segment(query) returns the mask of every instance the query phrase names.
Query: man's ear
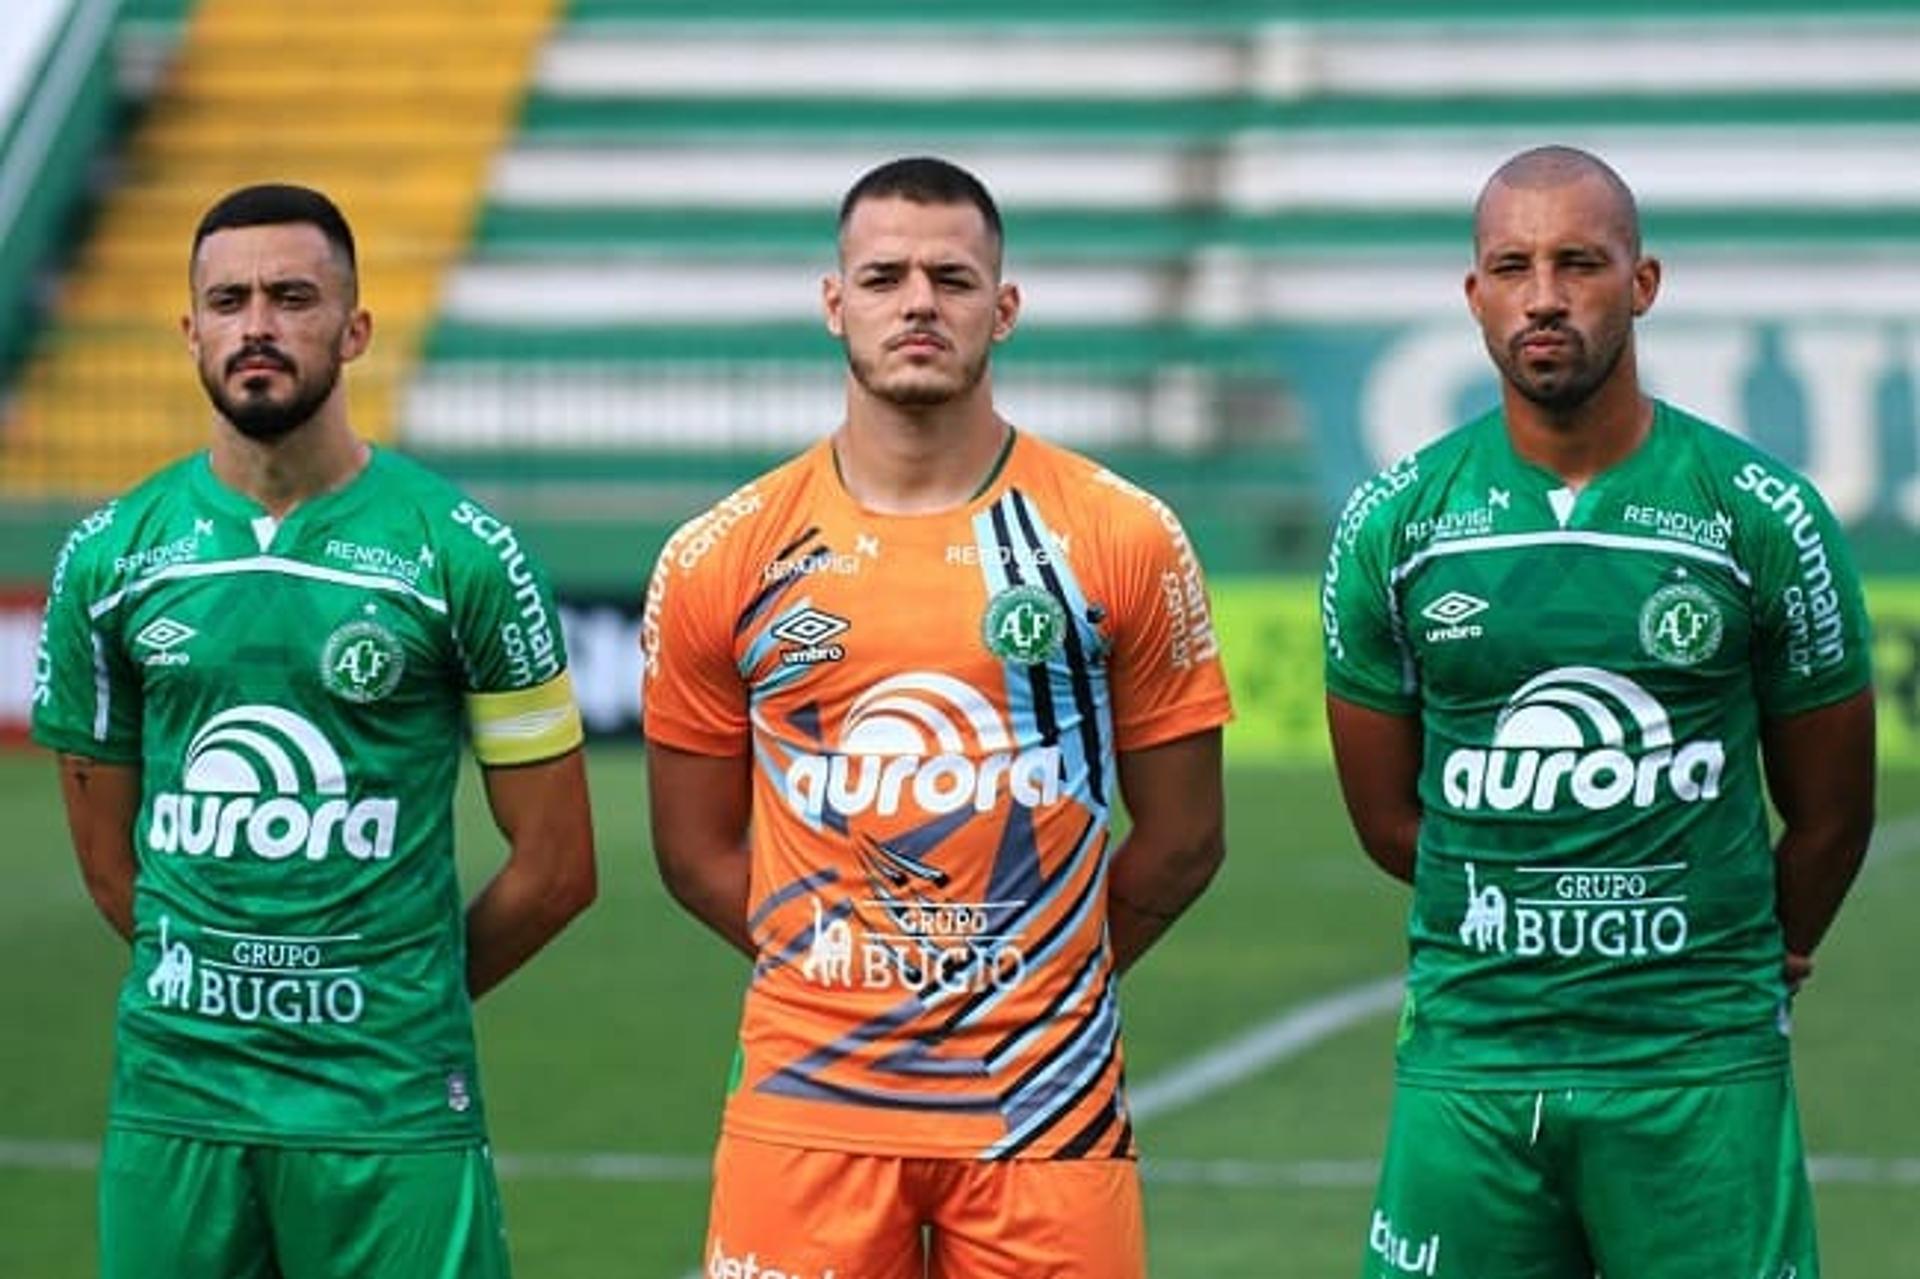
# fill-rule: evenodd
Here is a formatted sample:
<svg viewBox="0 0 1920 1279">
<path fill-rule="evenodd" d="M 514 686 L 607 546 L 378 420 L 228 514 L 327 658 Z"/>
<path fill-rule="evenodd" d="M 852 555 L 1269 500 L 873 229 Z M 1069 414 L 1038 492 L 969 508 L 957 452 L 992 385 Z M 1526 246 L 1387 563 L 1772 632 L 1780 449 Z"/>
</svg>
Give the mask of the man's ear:
<svg viewBox="0 0 1920 1279">
<path fill-rule="evenodd" d="M 826 328 L 831 335 L 837 338 L 845 338 L 842 307 L 844 295 L 843 280 L 837 275 L 831 274 L 823 277 L 821 288 L 822 310 Z"/>
<path fill-rule="evenodd" d="M 1022 299 L 1018 286 L 1010 282 L 1003 282 L 997 286 L 994 323 L 992 341 L 999 342 L 1010 336 L 1016 326 L 1022 303 Z"/>
<path fill-rule="evenodd" d="M 1662 265 L 1656 257 L 1644 256 L 1636 262 L 1634 269 L 1632 314 L 1637 317 L 1644 315 L 1651 309 L 1657 297 L 1662 279 Z"/>
<path fill-rule="evenodd" d="M 342 332 L 339 344 L 339 355 L 343 362 L 349 362 L 358 358 L 370 347 L 373 329 L 373 320 L 370 312 L 362 308 L 356 308 Z"/>
</svg>

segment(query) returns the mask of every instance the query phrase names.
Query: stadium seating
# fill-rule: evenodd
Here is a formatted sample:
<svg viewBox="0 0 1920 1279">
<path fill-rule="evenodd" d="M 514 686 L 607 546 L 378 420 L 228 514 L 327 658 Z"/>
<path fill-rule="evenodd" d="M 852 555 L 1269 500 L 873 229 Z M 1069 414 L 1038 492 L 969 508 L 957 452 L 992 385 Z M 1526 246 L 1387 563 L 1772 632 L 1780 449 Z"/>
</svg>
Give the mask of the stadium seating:
<svg viewBox="0 0 1920 1279">
<path fill-rule="evenodd" d="M 1159 4 L 974 6 L 927 18 L 872 4 L 809 6 L 805 23 L 774 4 L 706 6 L 579 0 L 542 50 L 517 136 L 497 162 L 473 246 L 452 278 L 404 414 L 409 442 L 471 476 L 523 479 L 526 441 L 538 440 L 548 501 L 522 487 L 510 497 L 534 509 L 669 513 L 837 420 L 838 362 L 814 315 L 837 196 L 869 164 L 902 153 L 933 150 L 979 169 L 1006 205 L 1011 271 L 1027 292 L 1024 328 L 999 356 L 1001 395 L 1019 420 L 1132 465 L 1186 509 L 1217 563 L 1295 563 L 1318 539 L 1327 501 L 1363 464 L 1361 407 L 1322 385 L 1321 341 L 1440 313 L 1470 346 L 1456 300 L 1474 188 L 1505 153 L 1549 138 L 1593 145 L 1616 158 L 1644 194 L 1650 233 L 1671 251 L 1708 258 L 1728 281 L 1775 255 L 1920 250 L 1920 188 L 1893 156 L 1920 139 L 1920 27 L 1897 5 L 1843 5 L 1783 20 L 1780 5 L 1615 5 L 1575 21 L 1510 22 L 1494 4 Z"/>
<path fill-rule="evenodd" d="M 408 0 L 354 26 L 371 62 L 411 51 L 369 88 L 331 95 L 323 127 L 309 106 L 359 55 L 332 39 L 316 69 L 265 78 L 248 67 L 282 10 L 209 0 L 158 91 L 50 346 L 113 342 L 112 361 L 160 370 L 93 432 L 65 426 L 92 411 L 72 400 L 13 427 L 0 482 L 17 485 L 24 440 L 43 486 L 87 487 L 191 436 L 201 417 L 174 351 L 110 336 L 175 307 L 181 222 L 209 188 L 273 162 L 337 189 L 364 232 L 384 360 L 358 373 L 356 413 L 558 538 L 560 561 L 606 564 L 605 539 L 642 543 L 730 482 L 831 426 L 839 410 L 839 357 L 814 315 L 839 192 L 868 165 L 898 154 L 935 151 L 977 168 L 1001 197 L 1027 314 L 997 363 L 1000 397 L 1019 422 L 1109 456 L 1174 497 L 1215 560 L 1231 567 L 1305 562 L 1334 495 L 1363 467 L 1485 398 L 1484 371 L 1457 303 L 1473 190 L 1504 154 L 1547 139 L 1593 146 L 1615 160 L 1642 195 L 1650 240 L 1676 260 L 1663 379 L 1690 403 L 1766 435 L 1771 418 L 1745 411 L 1756 379 L 1792 375 L 1799 336 L 1724 326 L 1793 309 L 1824 285 L 1888 345 L 1901 291 L 1920 284 L 1920 179 L 1907 159 L 1920 141 L 1920 18 L 1896 0 L 1673 5 L 1631 0 L 1577 16 L 1516 20 L 1494 0 L 1067 4 L 1060 0 L 909 12 L 860 0 L 795 7 L 770 1 L 587 0 L 423 43 L 419 24 L 457 9 L 451 0 Z M 293 86 L 281 114 L 251 116 L 237 104 L 269 78 Z M 527 74 L 518 121 L 502 134 L 490 117 L 518 91 L 517 65 Z M 1849 516 L 1901 510 L 1901 493 L 1874 491 Z M 265 120 L 271 160 L 249 150 Z M 90 394 L 112 377 L 75 373 Z M 1808 403 L 1843 394 L 1800 385 Z M 605 581 L 632 581 L 624 559 Z"/>
<path fill-rule="evenodd" d="M 297 180 L 327 189 L 348 209 L 360 233 L 367 299 L 383 321 L 374 356 L 357 386 L 357 422 L 377 438 L 390 438 L 392 392 L 438 302 L 440 274 L 466 242 L 487 164 L 510 127 L 532 51 L 551 23 L 552 0 L 499 0 L 477 24 L 465 0 L 390 0 L 378 6 L 262 6 L 246 0 L 202 0 L 185 19 L 175 51 L 155 73 L 144 110 L 114 166 L 113 179 L 60 286 L 51 324 L 12 396 L 0 480 L 9 494 L 96 492 L 121 485 L 204 438 L 205 399 L 182 363 L 177 324 L 185 306 L 184 252 L 199 214 L 223 191 L 254 180 Z"/>
</svg>

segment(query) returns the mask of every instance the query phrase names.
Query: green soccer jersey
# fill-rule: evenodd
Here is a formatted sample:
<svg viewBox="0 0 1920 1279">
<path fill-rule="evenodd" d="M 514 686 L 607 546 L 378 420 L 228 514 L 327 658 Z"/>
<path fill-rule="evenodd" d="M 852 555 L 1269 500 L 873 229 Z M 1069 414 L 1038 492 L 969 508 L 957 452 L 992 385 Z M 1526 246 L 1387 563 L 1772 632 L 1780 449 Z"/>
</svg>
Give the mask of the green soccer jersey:
<svg viewBox="0 0 1920 1279">
<path fill-rule="evenodd" d="M 33 736 L 53 750 L 141 768 L 142 796 L 134 828 L 136 940 L 119 1002 L 112 1119 L 122 1126 L 218 1139 L 365 1149 L 412 1148 L 474 1141 L 484 1129 L 466 982 L 463 912 L 453 859 L 452 804 L 462 746 L 470 735 L 483 760 L 523 762 L 563 752 L 579 740 L 553 598 L 511 528 L 414 463 L 380 450 L 345 488 L 307 501 L 279 522 L 216 479 L 204 454 L 171 467 L 80 523 L 54 568 L 33 696 Z"/>
<path fill-rule="evenodd" d="M 1786 1059 L 1783 953 L 1758 745 L 1760 722 L 1843 700 L 1869 684 L 1868 636 L 1859 585 L 1834 518 L 1807 482 L 1742 440 L 1658 403 L 1650 435 L 1634 454 L 1578 491 L 1513 453 L 1500 412 L 1480 418 L 1359 486 L 1338 521 L 1323 588 L 1327 688 L 1344 701 L 1421 720 L 1420 827 L 1398 1071 L 1404 1081 L 1454 1087 L 1537 1088 L 1683 1082 L 1775 1068 Z"/>
</svg>

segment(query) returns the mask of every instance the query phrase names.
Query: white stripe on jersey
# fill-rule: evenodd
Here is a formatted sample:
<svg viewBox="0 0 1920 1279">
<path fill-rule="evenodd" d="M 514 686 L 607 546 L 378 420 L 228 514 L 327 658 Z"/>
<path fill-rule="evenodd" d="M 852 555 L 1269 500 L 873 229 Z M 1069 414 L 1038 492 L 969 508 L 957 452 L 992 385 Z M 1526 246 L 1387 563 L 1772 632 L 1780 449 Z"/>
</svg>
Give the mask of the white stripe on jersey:
<svg viewBox="0 0 1920 1279">
<path fill-rule="evenodd" d="M 106 659 L 103 636 L 96 630 L 90 632 L 94 662 L 96 704 L 93 730 L 95 741 L 106 741 L 110 727 L 111 701 L 111 681 Z"/>
<path fill-rule="evenodd" d="M 1389 580 L 1395 585 L 1428 560 L 1443 556 L 1548 545 L 1580 545 L 1611 549 L 1675 555 L 1712 564 L 1727 569 L 1743 587 L 1751 587 L 1751 577 L 1741 565 L 1726 553 L 1670 539 L 1642 537 L 1628 534 L 1560 530 L 1464 538 L 1433 544 L 1416 553 L 1391 571 Z"/>
<path fill-rule="evenodd" d="M 449 607 L 444 600 L 427 595 L 398 579 L 349 572 L 276 556 L 262 555 L 231 560 L 185 563 L 170 565 L 96 601 L 89 607 L 89 617 L 95 620 L 114 609 L 130 594 L 138 594 L 163 580 L 249 573 L 272 573 L 402 594 L 411 597 L 437 614 L 446 615 Z"/>
</svg>

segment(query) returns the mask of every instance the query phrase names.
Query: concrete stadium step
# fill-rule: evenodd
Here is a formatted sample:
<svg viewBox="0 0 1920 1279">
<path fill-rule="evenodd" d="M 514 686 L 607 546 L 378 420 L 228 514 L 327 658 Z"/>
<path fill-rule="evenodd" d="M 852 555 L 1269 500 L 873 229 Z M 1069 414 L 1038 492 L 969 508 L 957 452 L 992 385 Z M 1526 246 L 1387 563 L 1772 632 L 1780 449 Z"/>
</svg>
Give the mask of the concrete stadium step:
<svg viewBox="0 0 1920 1279">
<path fill-rule="evenodd" d="M 1541 139 L 1531 127 L 1511 124 L 1498 129 L 1243 131 L 1197 149 L 1132 142 L 1095 148 L 1050 138 L 1038 142 L 979 136 L 942 149 L 943 154 L 983 175 L 1007 209 L 1272 215 L 1347 211 L 1448 213 L 1470 207 L 1481 180 L 1507 156 Z M 1903 159 L 1920 151 L 1920 116 L 1911 122 L 1868 129 L 1843 126 L 1668 128 L 1593 125 L 1560 133 L 1558 140 L 1604 153 L 1633 184 L 1648 213 L 1739 207 L 1866 213 L 1920 208 L 1920 171 Z M 847 182 L 899 149 L 824 135 L 806 140 L 757 138 L 731 147 L 668 145 L 514 147 L 495 163 L 487 197 L 492 208 L 832 210 Z"/>
<path fill-rule="evenodd" d="M 1242 94 L 1219 93 L 1175 101 L 1088 97 L 1063 101 L 1027 96 L 981 101 L 916 94 L 881 100 L 854 98 L 679 98 L 662 95 L 573 95 L 544 90 L 528 101 L 521 121 L 520 146 L 647 144 L 669 139 L 713 145 L 737 140 L 753 144 L 776 136 L 804 143 L 852 134 L 878 144 L 918 138 L 1042 138 L 1095 146 L 1109 140 L 1204 140 L 1239 130 L 1406 130 L 1511 129 L 1518 118 L 1537 131 L 1572 127 L 1905 126 L 1920 118 L 1920 84 L 1901 88 L 1795 94 L 1674 92 L 1633 97 L 1614 95 L 1454 96 L 1439 100 L 1408 97 L 1311 97 L 1290 101 L 1266 101 Z M 1920 68 L 1920 37 L 1909 43 Z"/>
<path fill-rule="evenodd" d="M 250 54 L 227 61 L 202 57 L 182 69 L 191 79 L 188 102 L 224 102 L 257 101 L 261 96 L 319 98 L 361 87 L 392 97 L 417 94 L 429 98 L 453 86 L 466 95 L 501 94 L 520 88 L 521 72 L 506 51 L 489 48 L 456 57 L 425 56 L 398 44 L 389 48 L 362 49 L 354 56 L 333 56 L 307 61 L 263 65 Z"/>
<path fill-rule="evenodd" d="M 748 322 L 701 325 L 583 324 L 538 328 L 446 320 L 436 325 L 421 353 L 428 363 L 521 361 L 533 364 L 571 365 L 753 363 L 781 364 L 839 358 L 840 345 L 817 323 Z M 1266 335 L 1248 326 L 1206 329 L 1169 325 L 1133 325 L 1110 322 L 1026 327 L 996 353 L 996 362 L 1105 365 L 1118 369 L 1148 369 L 1160 364 L 1193 363 L 1264 367 Z"/>
<path fill-rule="evenodd" d="M 392 435 L 394 393 L 437 304 L 440 274 L 458 254 L 475 219 L 490 158 L 510 125 L 538 44 L 552 25 L 556 0 L 494 0 L 480 24 L 469 0 L 388 0 L 379 6 L 262 6 L 251 0 L 203 0 L 187 23 L 177 57 L 159 80 L 152 138 L 137 128 L 92 237 L 59 287 L 55 321 L 35 354 L 0 434 L 0 490 L 11 494 L 96 491 L 128 482 L 162 458 L 197 446 L 205 439 L 205 401 L 179 349 L 177 319 L 185 304 L 184 266 L 191 230 L 209 202 L 234 185 L 274 178 L 318 185 L 340 200 L 360 238 L 364 299 L 379 310 L 375 347 L 353 376 L 356 425 L 375 439 Z M 460 122 L 460 127 L 395 137 L 393 125 L 414 117 Z M 358 101 L 377 110 L 334 109 Z"/>
<path fill-rule="evenodd" d="M 527 5 L 511 0 L 477 7 L 473 0 L 382 0 L 378 3 L 338 4 L 269 4 L 227 5 L 219 16 L 218 27 L 195 35 L 209 49 L 238 44 L 270 44 L 277 39 L 323 36 L 330 40 L 388 43 L 396 40 L 456 44 L 475 39 L 525 39 L 542 37 L 552 27 L 554 4 Z M 188 8 L 200 11 L 226 0 L 202 0 Z"/>
<path fill-rule="evenodd" d="M 160 274 L 142 275 L 130 281 L 87 279 L 68 282 L 60 287 L 59 302 L 63 325 L 116 324 L 133 308 L 157 318 L 153 326 L 171 332 L 189 304 L 183 254 L 171 277 Z M 378 283 L 370 282 L 379 265 L 372 259 L 363 260 L 362 269 L 371 280 L 362 290 L 362 303 L 406 325 L 408 318 L 430 313 L 439 295 L 437 270 L 444 258 L 403 271 L 397 268 L 379 271 Z"/>
<path fill-rule="evenodd" d="M 1643 98 L 1900 93 L 1920 87 L 1912 46 L 1920 26 L 1910 8 L 1904 17 L 1862 21 L 1807 12 L 1795 20 L 1753 25 L 1723 18 L 1650 24 L 1578 18 L 1507 27 L 1492 41 L 1485 30 L 1428 23 L 1265 25 L 1251 29 L 1138 30 L 1121 27 L 1023 24 L 1016 32 L 961 26 L 879 26 L 861 31 L 856 44 L 833 24 L 787 27 L 740 25 L 565 28 L 541 55 L 535 86 L 541 95 L 589 100 L 650 99 L 689 103 L 944 100 L 989 113 L 1003 101 L 1179 103 L 1225 97 L 1280 104 L 1395 99 L 1441 105 L 1454 101 L 1584 98 L 1632 102 Z"/>
<path fill-rule="evenodd" d="M 1177 259 L 1217 246 L 1267 256 L 1356 249 L 1458 251 L 1471 233 L 1469 211 L 1310 210 L 1270 215 L 1010 208 L 1003 211 L 1012 261 Z M 651 257 L 825 260 L 832 235 L 819 208 L 576 208 L 541 205 L 490 205 L 483 212 L 472 250 L 477 260 L 578 260 L 596 258 Z M 1645 212 L 1642 223 L 1649 243 L 1741 247 L 1817 243 L 1844 247 L 1871 244 L 1920 246 L 1920 201 L 1908 206 L 1855 210 L 1818 210 L 1730 205 L 1697 209 L 1656 209 Z"/>
<path fill-rule="evenodd" d="M 174 163 L 209 155 L 261 154 L 269 147 L 298 154 L 381 151 L 397 154 L 432 154 L 448 147 L 467 149 L 497 135 L 497 127 L 485 120 L 491 105 L 486 96 L 448 93 L 428 103 L 361 94 L 317 120 L 309 104 L 286 103 L 239 113 L 231 103 L 168 101 L 147 114 L 142 123 L 142 156 Z M 396 138 L 395 118 L 405 118 L 405 131 Z"/>
<path fill-rule="evenodd" d="M 1562 10 L 1511 5 L 1510 0 L 1213 0 L 1201 7 L 1188 0 L 1106 0 L 1093 8 L 1070 0 L 977 0 L 963 7 L 912 8 L 881 0 L 815 0 L 806 7 L 806 28 L 839 23 L 898 27 L 967 25 L 992 26 L 1010 22 L 1096 28 L 1133 24 L 1190 28 L 1237 28 L 1273 23 L 1363 23 L 1496 24 L 1500 32 L 1564 20 Z M 569 25 L 716 24 L 758 22 L 792 27 L 796 24 L 791 0 L 568 0 Z M 1800 0 L 1615 0 L 1595 14 L 1601 22 L 1674 21 L 1712 17 L 1727 19 L 1790 19 L 1808 12 Z M 1871 17 L 1911 13 L 1910 0 L 1828 0 L 1819 7 L 1820 14 Z"/>
</svg>

